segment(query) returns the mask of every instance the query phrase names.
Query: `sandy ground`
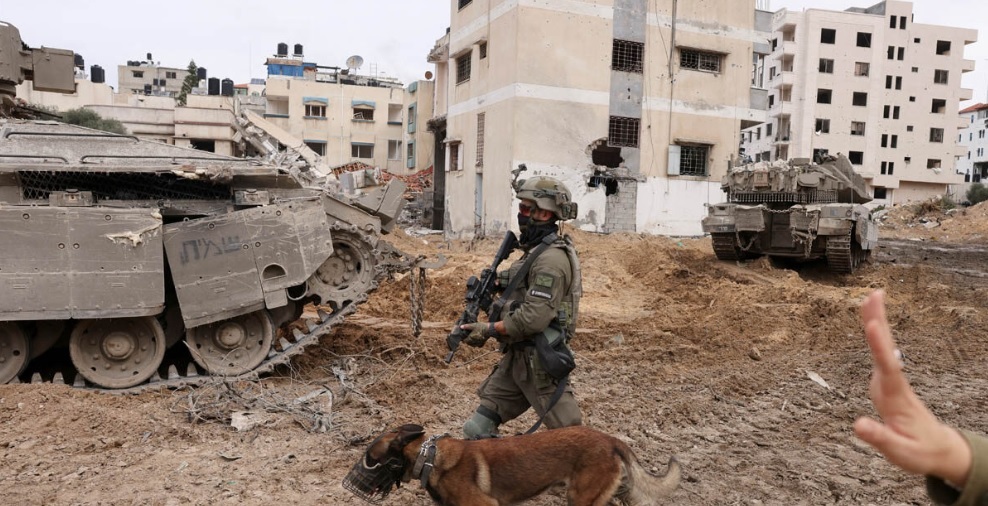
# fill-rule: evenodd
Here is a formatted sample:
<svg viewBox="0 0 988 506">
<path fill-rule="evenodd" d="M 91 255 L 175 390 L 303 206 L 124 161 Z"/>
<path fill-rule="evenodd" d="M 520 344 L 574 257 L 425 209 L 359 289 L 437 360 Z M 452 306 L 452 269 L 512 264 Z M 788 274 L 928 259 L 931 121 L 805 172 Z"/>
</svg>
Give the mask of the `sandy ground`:
<svg viewBox="0 0 988 506">
<path fill-rule="evenodd" d="M 866 392 L 870 361 L 861 331 L 857 307 L 865 294 L 878 287 L 888 291 L 890 317 L 914 386 L 937 414 L 951 423 L 987 433 L 988 377 L 988 203 L 946 214 L 935 209 L 918 215 L 915 208 L 895 208 L 882 218 L 882 246 L 871 262 L 851 276 L 833 276 L 817 263 L 782 269 L 765 258 L 741 264 L 716 261 L 708 240 L 574 233 L 584 263 L 585 291 L 579 332 L 573 342 L 579 365 L 572 378 L 587 424 L 626 440 L 647 464 L 658 469 L 672 455 L 679 457 L 686 477 L 669 503 L 692 505 L 765 504 L 926 504 L 921 478 L 904 475 L 855 438 L 850 427 L 856 416 L 874 414 Z M 451 365 L 444 364 L 445 336 L 462 307 L 462 282 L 489 262 L 497 240 L 445 243 L 436 236 L 412 237 L 399 231 L 391 241 L 406 251 L 450 257 L 447 266 L 429 274 L 424 330 L 416 339 L 410 331 L 407 277 L 384 285 L 349 321 L 290 367 L 258 382 L 118 396 L 51 385 L 0 385 L 0 505 L 358 504 L 339 484 L 368 441 L 386 428 L 409 422 L 422 424 L 431 432 L 457 432 L 476 405 L 475 390 L 497 359 L 492 343 L 485 349 L 462 348 Z M 395 492 L 384 504 L 428 505 L 431 501 L 415 482 Z M 229 425 L 233 411 L 253 410 L 256 426 L 238 431 Z M 556 491 L 529 502 L 533 505 L 562 505 L 565 499 Z M 505 427 L 507 432 L 524 431 L 536 418 L 530 413 Z M 294 400 L 321 388 L 331 391 L 305 405 Z M 324 431 L 314 430 L 314 406 L 322 406 Z"/>
</svg>

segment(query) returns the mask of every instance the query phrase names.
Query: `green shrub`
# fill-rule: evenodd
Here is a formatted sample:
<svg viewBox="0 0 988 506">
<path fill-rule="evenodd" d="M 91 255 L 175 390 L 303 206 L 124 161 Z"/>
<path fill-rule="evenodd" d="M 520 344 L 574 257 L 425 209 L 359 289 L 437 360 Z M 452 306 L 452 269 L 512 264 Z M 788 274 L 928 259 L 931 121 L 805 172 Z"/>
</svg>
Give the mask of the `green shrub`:
<svg viewBox="0 0 988 506">
<path fill-rule="evenodd" d="M 988 200 L 988 187 L 981 183 L 973 183 L 967 193 L 967 200 L 973 205 Z"/>
<path fill-rule="evenodd" d="M 127 134 L 127 130 L 119 120 L 106 118 L 101 117 L 97 112 L 84 108 L 78 108 L 76 109 L 71 109 L 62 113 L 62 121 L 66 123 L 117 134 Z"/>
</svg>

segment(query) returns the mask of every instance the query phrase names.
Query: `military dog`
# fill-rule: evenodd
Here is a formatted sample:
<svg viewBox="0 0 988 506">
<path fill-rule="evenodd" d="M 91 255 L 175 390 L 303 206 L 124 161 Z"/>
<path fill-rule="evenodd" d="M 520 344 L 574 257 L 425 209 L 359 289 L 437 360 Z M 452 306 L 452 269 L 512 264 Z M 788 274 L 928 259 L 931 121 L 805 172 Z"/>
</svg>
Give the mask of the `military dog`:
<svg viewBox="0 0 988 506">
<path fill-rule="evenodd" d="M 681 468 L 675 457 L 670 457 L 664 476 L 653 475 L 643 468 L 630 448 L 619 439 L 586 427 L 576 426 L 511 437 L 474 440 L 457 439 L 443 435 L 426 438 L 424 428 L 418 425 L 408 424 L 376 437 L 344 480 L 344 487 L 363 499 L 376 503 L 386 497 L 393 487 L 414 479 L 419 480 L 436 503 L 445 506 L 508 506 L 536 496 L 555 484 L 568 485 L 567 495 L 570 506 L 602 506 L 615 503 L 631 506 L 654 505 L 677 489 L 681 476 Z"/>
</svg>

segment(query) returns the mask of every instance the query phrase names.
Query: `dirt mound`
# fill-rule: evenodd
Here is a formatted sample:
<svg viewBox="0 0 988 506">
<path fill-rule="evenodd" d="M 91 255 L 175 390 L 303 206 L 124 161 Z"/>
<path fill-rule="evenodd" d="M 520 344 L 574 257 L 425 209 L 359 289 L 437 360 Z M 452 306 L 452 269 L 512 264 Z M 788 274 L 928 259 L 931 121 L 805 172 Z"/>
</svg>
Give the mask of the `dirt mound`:
<svg viewBox="0 0 988 506">
<path fill-rule="evenodd" d="M 898 239 L 914 239 L 935 241 L 988 243 L 988 201 L 967 207 L 954 207 L 947 204 L 941 199 L 935 198 L 920 203 L 896 206 L 883 213 L 879 212 L 879 223 L 882 237 Z"/>
</svg>

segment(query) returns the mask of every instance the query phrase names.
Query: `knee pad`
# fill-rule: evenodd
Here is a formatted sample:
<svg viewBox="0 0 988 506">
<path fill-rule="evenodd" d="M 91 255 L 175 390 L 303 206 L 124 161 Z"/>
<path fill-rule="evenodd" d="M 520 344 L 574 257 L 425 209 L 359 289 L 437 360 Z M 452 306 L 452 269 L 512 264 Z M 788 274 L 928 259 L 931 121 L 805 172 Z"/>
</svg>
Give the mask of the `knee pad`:
<svg viewBox="0 0 988 506">
<path fill-rule="evenodd" d="M 465 437 L 469 439 L 474 439 L 496 435 L 497 428 L 500 423 L 500 417 L 492 411 L 489 413 L 483 413 L 479 410 L 473 414 L 472 418 L 465 423 L 463 430 Z"/>
</svg>

